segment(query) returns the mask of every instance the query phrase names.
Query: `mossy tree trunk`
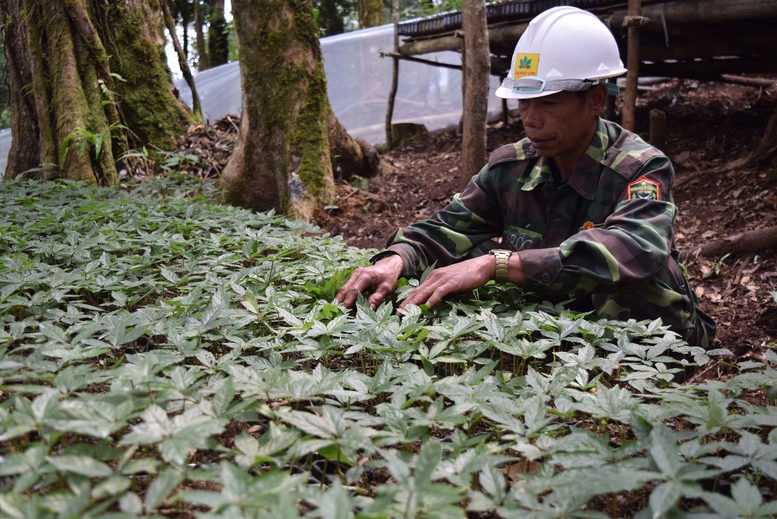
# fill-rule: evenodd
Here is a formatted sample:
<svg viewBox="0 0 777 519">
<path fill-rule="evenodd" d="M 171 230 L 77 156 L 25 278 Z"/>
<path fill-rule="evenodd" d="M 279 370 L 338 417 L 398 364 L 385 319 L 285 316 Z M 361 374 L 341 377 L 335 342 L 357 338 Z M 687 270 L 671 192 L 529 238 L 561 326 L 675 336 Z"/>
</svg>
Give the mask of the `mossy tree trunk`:
<svg viewBox="0 0 777 519">
<path fill-rule="evenodd" d="M 229 38 L 225 16 L 225 4 L 224 0 L 212 0 L 212 10 L 209 22 L 208 37 L 208 63 L 209 67 L 214 67 L 228 63 L 229 53 Z"/>
<path fill-rule="evenodd" d="M 358 8 L 359 24 L 360 28 L 364 28 L 375 27 L 383 24 L 383 4 L 382 0 L 358 0 Z"/>
<path fill-rule="evenodd" d="M 196 37 L 195 43 L 198 57 L 198 70 L 201 71 L 210 68 L 210 65 L 206 45 L 206 41 L 203 29 L 205 22 L 205 9 L 199 0 L 194 0 L 194 22 Z"/>
<path fill-rule="evenodd" d="M 243 96 L 243 107 L 240 131 L 232 157 L 222 174 L 221 181 L 228 202 L 259 211 L 270 210 L 287 211 L 306 219 L 310 217 L 318 199 L 326 194 L 333 183 L 327 128 L 327 119 L 331 111 L 326 90 L 326 80 L 311 2 L 303 0 L 233 0 L 234 21 L 239 49 Z"/>
<path fill-rule="evenodd" d="M 117 159 L 132 146 L 138 148 L 149 143 L 163 149 L 172 149 L 175 138 L 185 131 L 192 118 L 186 106 L 175 95 L 165 57 L 158 0 L 62 0 L 57 2 L 34 0 L 0 0 L 0 14 L 6 22 L 4 43 L 9 62 L 9 72 L 12 94 L 12 144 L 6 169 L 6 177 L 18 177 L 29 171 L 42 178 L 61 177 L 105 185 L 117 182 Z"/>
</svg>

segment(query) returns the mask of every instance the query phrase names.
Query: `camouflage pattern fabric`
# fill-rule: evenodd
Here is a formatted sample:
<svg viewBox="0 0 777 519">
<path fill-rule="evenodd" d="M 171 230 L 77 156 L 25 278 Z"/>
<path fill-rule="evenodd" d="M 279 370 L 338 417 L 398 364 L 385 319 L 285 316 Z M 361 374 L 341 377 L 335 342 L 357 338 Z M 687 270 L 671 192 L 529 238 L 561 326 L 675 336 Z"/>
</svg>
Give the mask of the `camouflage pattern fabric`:
<svg viewBox="0 0 777 519">
<path fill-rule="evenodd" d="M 670 193 L 675 173 L 668 158 L 634 134 L 611 122 L 599 119 L 597 130 L 583 157 L 568 180 L 559 184 L 554 178 L 550 159 L 537 156 L 528 139 L 501 148 L 492 153 L 489 162 L 451 203 L 428 219 L 398 230 L 389 238 L 387 251 L 375 257 L 374 261 L 395 252 L 404 259 L 404 276 L 417 276 L 432 263 L 442 266 L 485 254 L 497 247 L 519 251 L 527 279 L 524 290 L 544 295 L 562 294 L 576 296 L 601 317 L 616 319 L 661 319 L 691 344 L 707 347 L 712 341 L 716 324 L 703 312 L 678 263 L 672 224 L 677 210 Z"/>
</svg>

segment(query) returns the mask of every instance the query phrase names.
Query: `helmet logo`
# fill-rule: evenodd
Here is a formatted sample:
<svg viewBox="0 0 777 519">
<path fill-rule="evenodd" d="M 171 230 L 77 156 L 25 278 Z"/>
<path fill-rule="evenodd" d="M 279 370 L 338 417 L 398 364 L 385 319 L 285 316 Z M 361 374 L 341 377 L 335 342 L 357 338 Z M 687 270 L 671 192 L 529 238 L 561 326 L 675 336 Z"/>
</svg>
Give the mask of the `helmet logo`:
<svg viewBox="0 0 777 519">
<path fill-rule="evenodd" d="M 538 68 L 539 54 L 535 53 L 524 53 L 515 55 L 515 61 L 513 69 L 514 73 L 514 79 L 517 79 L 521 77 L 532 76 L 536 76 Z"/>
</svg>

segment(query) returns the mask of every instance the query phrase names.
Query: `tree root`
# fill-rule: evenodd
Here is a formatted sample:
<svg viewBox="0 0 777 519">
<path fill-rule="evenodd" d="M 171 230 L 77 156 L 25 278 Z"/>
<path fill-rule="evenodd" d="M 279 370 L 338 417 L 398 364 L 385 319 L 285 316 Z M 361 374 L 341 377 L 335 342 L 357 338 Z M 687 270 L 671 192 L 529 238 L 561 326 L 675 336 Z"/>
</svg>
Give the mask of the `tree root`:
<svg viewBox="0 0 777 519">
<path fill-rule="evenodd" d="M 692 258 L 721 256 L 727 253 L 741 254 L 744 253 L 754 253 L 777 248 L 777 226 L 741 233 L 718 240 L 713 240 L 680 252 L 680 260 L 685 261 Z"/>
</svg>

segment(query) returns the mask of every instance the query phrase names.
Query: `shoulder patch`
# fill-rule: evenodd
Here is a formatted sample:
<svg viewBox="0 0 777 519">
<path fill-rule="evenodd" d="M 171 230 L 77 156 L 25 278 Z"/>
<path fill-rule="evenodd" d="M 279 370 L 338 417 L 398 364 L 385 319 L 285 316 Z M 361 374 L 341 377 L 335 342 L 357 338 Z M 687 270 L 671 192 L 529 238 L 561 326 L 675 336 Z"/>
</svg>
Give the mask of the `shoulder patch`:
<svg viewBox="0 0 777 519">
<path fill-rule="evenodd" d="M 624 130 L 610 148 L 606 150 L 602 160 L 603 165 L 612 169 L 620 174 L 626 179 L 633 179 L 642 167 L 653 158 L 665 156 L 658 150 L 644 141 L 636 135 L 630 132 Z"/>
<path fill-rule="evenodd" d="M 634 199 L 660 200 L 660 187 L 659 183 L 649 180 L 645 176 L 628 184 L 626 189 L 627 193 L 627 199 L 631 200 Z"/>
</svg>

